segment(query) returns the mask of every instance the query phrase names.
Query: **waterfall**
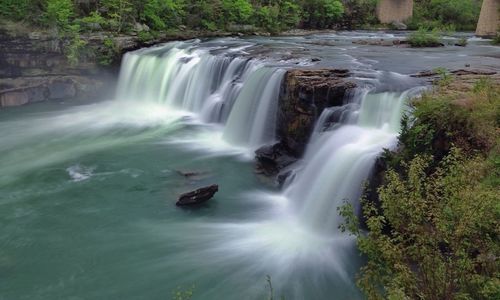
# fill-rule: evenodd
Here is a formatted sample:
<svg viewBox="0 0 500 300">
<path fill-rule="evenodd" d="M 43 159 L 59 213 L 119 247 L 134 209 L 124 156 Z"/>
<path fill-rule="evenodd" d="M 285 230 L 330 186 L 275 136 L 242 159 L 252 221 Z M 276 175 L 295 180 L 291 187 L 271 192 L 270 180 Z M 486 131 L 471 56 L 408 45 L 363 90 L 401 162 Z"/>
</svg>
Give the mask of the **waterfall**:
<svg viewBox="0 0 500 300">
<path fill-rule="evenodd" d="M 338 215 L 337 208 L 342 205 L 344 201 L 348 201 L 356 206 L 357 200 L 361 197 L 363 183 L 368 177 L 376 159 L 385 148 L 395 147 L 400 129 L 400 121 L 404 111 L 405 101 L 411 94 L 417 92 L 417 88 L 401 93 L 392 92 L 374 93 L 362 92 L 343 107 L 326 110 L 320 118 L 311 142 L 307 148 L 302 167 L 297 173 L 294 180 L 289 182 L 284 193 L 291 202 L 295 209 L 295 213 L 304 225 L 310 227 L 316 232 L 331 233 L 336 231 L 338 226 L 342 220 Z M 331 130 L 322 132 L 328 119 L 334 114 L 341 112 L 338 124 Z M 355 105 L 359 109 L 352 109 Z"/>
<path fill-rule="evenodd" d="M 243 144 L 248 143 L 252 146 L 259 146 L 263 144 L 273 142 L 276 125 L 274 116 L 276 116 L 278 104 L 278 98 L 284 71 L 280 69 L 264 68 L 260 68 L 252 74 L 237 98 L 226 125 L 224 132 L 224 138 L 229 141 L 236 144 Z"/>
<path fill-rule="evenodd" d="M 234 51 L 225 51 L 218 48 L 215 55 L 213 49 L 197 47 L 195 43 L 177 42 L 154 48 L 141 50 L 126 54 L 123 61 L 118 85 L 117 98 L 121 100 L 136 101 L 147 101 L 160 103 L 172 109 L 193 113 L 204 122 L 226 124 L 223 135 L 223 139 L 233 145 L 254 149 L 275 139 L 275 120 L 280 84 L 284 74 L 284 69 L 266 65 L 263 61 L 242 57 L 235 57 Z"/>
</svg>

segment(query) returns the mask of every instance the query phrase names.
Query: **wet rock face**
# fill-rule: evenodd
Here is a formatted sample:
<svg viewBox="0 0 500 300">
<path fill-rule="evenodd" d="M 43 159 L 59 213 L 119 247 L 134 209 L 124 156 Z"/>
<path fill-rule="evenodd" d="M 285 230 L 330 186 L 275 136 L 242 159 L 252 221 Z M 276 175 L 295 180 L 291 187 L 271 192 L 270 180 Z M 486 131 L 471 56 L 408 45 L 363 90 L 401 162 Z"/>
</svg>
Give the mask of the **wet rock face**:
<svg viewBox="0 0 500 300">
<path fill-rule="evenodd" d="M 346 97 L 357 86 L 350 78 L 349 70 L 338 69 L 293 69 L 286 72 L 281 88 L 278 106 L 277 127 L 278 143 L 264 146 L 256 151 L 256 169 L 257 173 L 272 177 L 276 176 L 277 182 L 280 187 L 291 174 L 290 166 L 303 155 L 315 125 L 323 110 L 329 107 L 342 106 Z"/>
<path fill-rule="evenodd" d="M 304 153 L 307 143 L 314 128 L 315 123 L 325 108 L 335 106 L 342 106 L 345 96 L 357 86 L 354 82 L 348 79 L 350 75 L 348 70 L 326 69 L 293 69 L 287 71 L 280 93 L 279 102 L 277 132 L 282 144 L 282 147 L 288 150 L 292 156 L 299 157 Z"/>
<path fill-rule="evenodd" d="M 100 68 L 93 61 L 82 61 L 77 65 L 71 65 L 64 54 L 63 48 L 64 42 L 47 32 L 35 32 L 21 26 L 12 27 L 6 26 L 0 28 L 0 43 L 4 47 L 0 53 L 0 108 L 9 107 L 50 100 L 69 100 L 80 98 L 92 99 L 106 97 L 109 89 L 105 88 L 113 84 L 113 71 Z"/>
<path fill-rule="evenodd" d="M 288 150 L 282 143 L 278 143 L 273 145 L 267 145 L 260 148 L 255 152 L 257 162 L 256 169 L 257 173 L 263 174 L 267 176 L 272 176 L 277 175 L 279 172 L 292 164 L 297 161 L 297 158 L 290 155 Z"/>
<path fill-rule="evenodd" d="M 104 87 L 104 82 L 98 79 L 82 76 L 42 76 L 40 77 L 24 77 L 4 79 L 0 79 L 3 84 L 0 88 L 0 107 L 9 107 L 22 105 L 50 100 L 69 100 L 77 98 L 91 98 L 99 96 L 99 91 Z"/>
</svg>

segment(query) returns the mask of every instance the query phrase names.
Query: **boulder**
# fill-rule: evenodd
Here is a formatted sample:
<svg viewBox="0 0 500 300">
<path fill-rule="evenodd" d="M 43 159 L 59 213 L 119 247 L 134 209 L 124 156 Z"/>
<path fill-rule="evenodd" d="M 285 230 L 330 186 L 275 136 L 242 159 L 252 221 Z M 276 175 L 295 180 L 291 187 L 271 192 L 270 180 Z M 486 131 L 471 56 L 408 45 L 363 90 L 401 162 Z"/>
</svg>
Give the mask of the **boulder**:
<svg viewBox="0 0 500 300">
<path fill-rule="evenodd" d="M 349 94 L 351 90 L 356 87 L 356 83 L 348 78 L 350 75 L 350 71 L 343 69 L 291 69 L 286 72 L 280 93 L 278 107 L 277 134 L 281 142 L 280 151 L 286 151 L 288 155 L 299 158 L 304 153 L 307 143 L 314 128 L 315 123 L 325 108 L 335 106 L 342 106 L 345 96 Z"/>
<path fill-rule="evenodd" d="M 212 198 L 218 190 L 218 185 L 214 184 L 209 186 L 200 188 L 198 189 L 181 195 L 176 203 L 177 206 L 195 206 L 204 203 Z"/>
<path fill-rule="evenodd" d="M 407 30 L 407 25 L 399 21 L 395 21 L 391 23 L 392 27 L 397 30 Z"/>
<path fill-rule="evenodd" d="M 286 149 L 282 143 L 277 143 L 273 145 L 267 145 L 262 147 L 255 151 L 255 156 L 257 163 L 257 167 L 256 165 L 257 172 L 269 176 L 273 176 L 278 174 L 283 169 L 297 161 L 297 158 L 290 155 L 288 149 Z"/>
<path fill-rule="evenodd" d="M 21 90 L 19 91 L 10 91 L 0 94 L 0 105 L 1 107 L 5 107 L 20 106 L 29 103 L 29 97 L 28 95 L 25 91 Z"/>
</svg>

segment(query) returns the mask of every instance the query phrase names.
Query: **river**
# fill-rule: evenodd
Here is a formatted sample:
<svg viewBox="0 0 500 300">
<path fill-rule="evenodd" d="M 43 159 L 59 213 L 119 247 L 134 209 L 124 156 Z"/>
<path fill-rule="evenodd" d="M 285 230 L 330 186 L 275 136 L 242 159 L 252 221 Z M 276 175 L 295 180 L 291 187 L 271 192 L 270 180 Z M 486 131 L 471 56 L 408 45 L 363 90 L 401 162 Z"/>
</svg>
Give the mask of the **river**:
<svg viewBox="0 0 500 300">
<path fill-rule="evenodd" d="M 301 37 L 273 37 L 227 38 L 169 43 L 127 54 L 123 61 L 116 98 L 105 101 L 50 102 L 0 110 L 0 299 L 171 299 L 176 291 L 193 291 L 193 299 L 267 299 L 270 291 L 265 276 L 271 277 L 276 298 L 297 299 L 362 299 L 355 285 L 355 273 L 363 263 L 352 238 L 338 231 L 339 218 L 335 209 L 346 200 L 356 204 L 374 160 L 382 150 L 396 145 L 400 119 L 407 109 L 407 98 L 420 94 L 427 82 L 406 75 L 435 67 L 500 69 L 498 49 L 467 34 L 458 34 L 470 38 L 468 47 L 450 46 L 432 49 L 413 49 L 353 44 L 355 40 L 378 39 L 391 40 L 403 38 L 406 33 L 360 32 L 342 32 Z M 336 111 L 327 110 L 321 118 L 303 159 L 294 165 L 294 174 L 281 191 L 254 172 L 253 152 L 260 146 L 275 141 L 277 98 L 285 70 L 298 67 L 330 67 L 351 69 L 360 86 L 355 94 L 345 101 L 344 112 L 336 125 L 325 130 L 321 121 Z M 182 209 L 175 206 L 178 194 L 217 182 L 221 188 L 214 199 L 197 209 Z M 183 176 L 184 172 L 198 172 L 196 176 Z M 445 39 L 453 44 L 455 36 Z"/>
</svg>

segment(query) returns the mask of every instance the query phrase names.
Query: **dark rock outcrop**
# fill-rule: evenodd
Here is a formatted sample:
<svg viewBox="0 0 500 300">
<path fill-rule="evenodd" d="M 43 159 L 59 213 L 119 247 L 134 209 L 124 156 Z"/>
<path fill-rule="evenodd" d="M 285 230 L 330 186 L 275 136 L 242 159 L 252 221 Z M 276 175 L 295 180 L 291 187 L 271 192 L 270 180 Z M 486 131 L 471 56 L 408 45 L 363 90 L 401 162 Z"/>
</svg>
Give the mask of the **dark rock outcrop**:
<svg viewBox="0 0 500 300">
<path fill-rule="evenodd" d="M 288 167 L 298 160 L 304 153 L 307 144 L 313 131 L 316 122 L 325 108 L 337 106 L 342 106 L 346 97 L 356 87 L 356 83 L 349 79 L 350 71 L 343 69 L 292 69 L 287 71 L 281 87 L 278 106 L 277 127 L 278 143 L 264 146 L 256 151 L 257 173 L 269 176 L 277 176 L 279 186 L 292 174 Z"/>
<path fill-rule="evenodd" d="M 268 176 L 272 176 L 278 174 L 282 170 L 297 161 L 297 158 L 290 155 L 288 149 L 286 149 L 282 143 L 277 143 L 273 145 L 267 145 L 260 148 L 255 152 L 256 156 L 257 164 L 256 169 L 258 173 L 263 174 Z"/>
<path fill-rule="evenodd" d="M 325 108 L 335 106 L 342 106 L 345 96 L 357 86 L 354 82 L 348 79 L 350 75 L 349 71 L 344 69 L 293 69 L 287 71 L 282 86 L 279 99 L 277 132 L 281 143 L 281 148 L 289 152 L 290 156 L 301 157 L 304 151 L 317 119 Z"/>
<path fill-rule="evenodd" d="M 200 188 L 194 191 L 189 192 L 181 195 L 176 203 L 177 206 L 193 206 L 201 204 L 211 199 L 215 194 L 218 190 L 218 185 L 215 184 L 210 186 Z"/>
</svg>

